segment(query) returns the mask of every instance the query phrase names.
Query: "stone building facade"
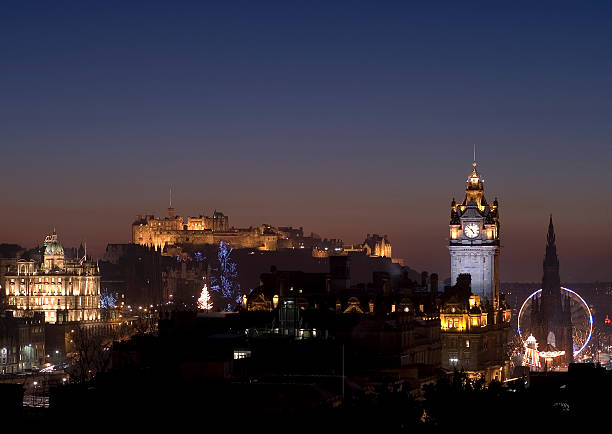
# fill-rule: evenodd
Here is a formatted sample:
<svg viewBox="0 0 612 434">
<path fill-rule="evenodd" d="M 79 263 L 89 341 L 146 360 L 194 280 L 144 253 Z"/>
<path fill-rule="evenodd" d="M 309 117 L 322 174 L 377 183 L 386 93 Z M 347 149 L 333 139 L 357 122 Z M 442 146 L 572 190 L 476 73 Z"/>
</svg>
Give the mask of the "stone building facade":
<svg viewBox="0 0 612 434">
<path fill-rule="evenodd" d="M 63 249 L 55 233 L 45 238 L 43 262 L 39 263 L 33 260 L 17 260 L 14 266 L 10 267 L 4 277 L 4 285 L 6 301 L 9 309 L 14 317 L 27 317 L 33 312 L 43 312 L 47 323 L 59 323 L 77 321 L 99 321 L 101 317 L 100 308 L 100 274 L 97 264 L 89 261 L 84 257 L 80 259 L 65 259 Z"/>
<path fill-rule="evenodd" d="M 30 312 L 30 315 L 22 317 L 15 318 L 10 314 L 0 317 L 0 374 L 7 374 L 23 372 L 26 370 L 41 368 L 47 360 L 45 360 L 45 328 L 44 314 L 41 312 Z"/>
<path fill-rule="evenodd" d="M 362 246 L 362 248 L 367 252 L 368 256 L 379 257 L 385 257 L 392 258 L 392 247 L 387 235 L 368 234 Z"/>
<path fill-rule="evenodd" d="M 466 288 L 460 281 L 457 286 L 449 289 L 440 310 L 441 339 L 442 343 L 441 360 L 442 368 L 450 372 L 455 369 L 462 370 L 475 377 L 482 376 L 488 381 L 503 380 L 505 363 L 505 349 L 510 321 L 510 310 L 505 305 L 503 309 L 494 310 L 489 306 L 483 306 L 479 296 L 469 295 L 469 281 Z"/>
<path fill-rule="evenodd" d="M 242 229 L 230 228 L 228 217 L 216 210 L 212 217 L 205 216 L 193 217 L 184 218 L 179 216 L 174 216 L 173 210 L 169 209 L 168 217 L 158 218 L 153 215 L 138 215 L 132 225 L 132 243 L 154 248 L 163 251 L 167 246 L 183 244 L 218 244 L 222 241 L 230 243 L 234 248 L 251 248 L 263 250 L 277 250 L 279 240 L 288 238 L 288 234 L 280 230 L 267 225 Z"/>
<path fill-rule="evenodd" d="M 279 227 L 263 224 L 256 227 L 242 228 L 229 227 L 229 218 L 220 212 L 215 211 L 212 217 L 204 216 L 184 218 L 180 216 L 175 216 L 173 208 L 169 208 L 168 217 L 160 218 L 150 215 L 138 215 L 132 225 L 132 243 L 149 247 L 163 252 L 167 246 L 186 244 L 199 245 L 217 245 L 221 242 L 229 243 L 234 249 L 247 248 L 269 251 L 274 251 L 282 249 L 305 249 L 329 253 L 342 251 L 342 240 L 322 238 L 313 233 L 305 237 L 303 228 Z"/>
</svg>

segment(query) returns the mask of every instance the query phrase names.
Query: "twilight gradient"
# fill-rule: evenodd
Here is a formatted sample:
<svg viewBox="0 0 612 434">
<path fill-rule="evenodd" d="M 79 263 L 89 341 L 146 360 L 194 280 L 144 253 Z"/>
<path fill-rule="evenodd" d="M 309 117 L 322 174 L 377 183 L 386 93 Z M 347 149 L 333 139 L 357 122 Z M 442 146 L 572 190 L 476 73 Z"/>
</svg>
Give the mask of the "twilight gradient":
<svg viewBox="0 0 612 434">
<path fill-rule="evenodd" d="M 0 216 L 0 241 L 34 245 L 56 226 L 64 245 L 76 245 L 85 238 L 93 254 L 102 255 L 107 242 L 128 242 L 132 217 L 145 212 L 165 213 L 169 187 L 173 186 L 175 207 L 181 215 L 209 214 L 216 208 L 229 215 L 231 225 L 292 225 L 349 242 L 361 242 L 368 232 L 388 233 L 395 253 L 414 268 L 449 275 L 449 257 L 446 249 L 450 200 L 462 197 L 465 179 L 471 168 L 473 142 L 489 201 L 499 196 L 503 243 L 501 267 L 502 281 L 540 280 L 549 212 L 554 214 L 563 281 L 611 280 L 612 87 L 611 3 L 514 2 L 501 6 L 485 2 L 286 1 L 160 2 L 13 2 L 5 3 L 0 18 L 0 128 L 2 212 Z"/>
</svg>

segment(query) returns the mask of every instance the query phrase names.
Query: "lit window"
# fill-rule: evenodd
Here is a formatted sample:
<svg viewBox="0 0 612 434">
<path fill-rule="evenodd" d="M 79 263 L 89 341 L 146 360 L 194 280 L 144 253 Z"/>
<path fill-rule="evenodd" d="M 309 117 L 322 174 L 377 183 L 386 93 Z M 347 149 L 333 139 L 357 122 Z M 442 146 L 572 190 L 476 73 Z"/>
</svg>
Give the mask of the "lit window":
<svg viewBox="0 0 612 434">
<path fill-rule="evenodd" d="M 469 339 L 465 341 L 465 345 L 467 349 L 468 348 L 470 347 L 470 343 Z"/>
<path fill-rule="evenodd" d="M 249 358 L 251 357 L 251 351 L 249 350 L 235 350 L 234 353 L 234 360 Z"/>
</svg>

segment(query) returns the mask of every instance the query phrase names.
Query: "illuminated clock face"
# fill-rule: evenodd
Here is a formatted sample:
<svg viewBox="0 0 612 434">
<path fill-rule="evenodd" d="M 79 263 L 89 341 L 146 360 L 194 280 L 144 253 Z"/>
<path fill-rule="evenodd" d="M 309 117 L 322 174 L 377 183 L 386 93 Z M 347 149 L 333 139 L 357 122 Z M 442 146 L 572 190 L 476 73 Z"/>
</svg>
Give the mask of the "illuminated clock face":
<svg viewBox="0 0 612 434">
<path fill-rule="evenodd" d="M 469 238 L 474 238 L 478 236 L 479 232 L 479 226 L 476 224 L 472 223 L 467 225 L 464 228 L 465 235 Z"/>
</svg>

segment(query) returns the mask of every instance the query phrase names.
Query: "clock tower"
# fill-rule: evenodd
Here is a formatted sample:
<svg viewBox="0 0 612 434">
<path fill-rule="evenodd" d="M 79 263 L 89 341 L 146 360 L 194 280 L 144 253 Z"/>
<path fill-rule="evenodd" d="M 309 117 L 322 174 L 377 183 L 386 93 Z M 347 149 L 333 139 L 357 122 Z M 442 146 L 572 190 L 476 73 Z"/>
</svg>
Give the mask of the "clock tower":
<svg viewBox="0 0 612 434">
<path fill-rule="evenodd" d="M 496 198 L 492 204 L 488 204 L 484 196 L 484 190 L 483 181 L 476 169 L 477 164 L 474 160 L 472 171 L 466 181 L 465 197 L 461 203 L 456 203 L 454 199 L 451 204 L 450 234 L 449 247 L 451 262 L 451 284 L 456 285 L 458 274 L 467 273 L 471 274 L 471 287 L 473 295 L 480 296 L 483 304 L 489 303 L 496 310 L 499 306 L 499 255 L 500 249 L 499 236 L 498 203 Z"/>
</svg>

